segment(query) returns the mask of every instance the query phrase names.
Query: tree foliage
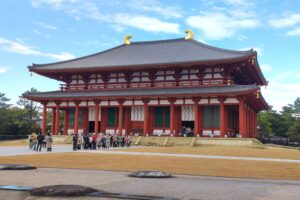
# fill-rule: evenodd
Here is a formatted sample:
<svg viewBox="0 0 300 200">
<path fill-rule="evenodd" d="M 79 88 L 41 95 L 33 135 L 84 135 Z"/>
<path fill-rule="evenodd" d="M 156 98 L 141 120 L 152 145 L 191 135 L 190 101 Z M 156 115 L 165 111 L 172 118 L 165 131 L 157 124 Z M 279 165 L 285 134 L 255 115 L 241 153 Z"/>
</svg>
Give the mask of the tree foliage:
<svg viewBox="0 0 300 200">
<path fill-rule="evenodd" d="M 260 127 L 259 134 L 262 135 L 271 135 L 284 137 L 288 137 L 295 140 L 300 140 L 300 98 L 298 97 L 294 102 L 294 104 L 287 104 L 289 105 L 283 107 L 281 112 L 273 111 L 275 110 L 260 112 L 258 116 L 258 123 Z"/>
<path fill-rule="evenodd" d="M 20 107 L 13 106 L 15 107 L 11 107 L 11 105 L 7 103 L 10 100 L 4 96 L 6 95 L 2 93 L 0 93 L 0 134 L 3 135 L 25 135 L 29 134 L 34 131 L 39 133 L 40 129 L 40 116 L 41 116 L 38 105 L 37 103 L 31 103 L 27 101 L 22 97 L 19 98 L 21 99 L 17 102 Z"/>
</svg>

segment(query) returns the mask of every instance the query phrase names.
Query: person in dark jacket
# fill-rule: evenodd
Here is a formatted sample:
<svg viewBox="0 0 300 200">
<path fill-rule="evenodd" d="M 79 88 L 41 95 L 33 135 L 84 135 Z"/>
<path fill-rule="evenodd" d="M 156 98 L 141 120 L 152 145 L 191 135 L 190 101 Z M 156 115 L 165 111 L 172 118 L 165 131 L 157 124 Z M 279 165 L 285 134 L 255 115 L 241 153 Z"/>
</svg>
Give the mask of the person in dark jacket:
<svg viewBox="0 0 300 200">
<path fill-rule="evenodd" d="M 44 139 L 44 135 L 40 133 L 37 138 L 38 143 L 37 148 L 36 150 L 39 151 L 41 151 L 42 146 Z"/>
<path fill-rule="evenodd" d="M 73 151 L 76 151 L 78 146 L 78 134 L 75 134 L 73 137 L 72 142 L 73 140 Z"/>
</svg>

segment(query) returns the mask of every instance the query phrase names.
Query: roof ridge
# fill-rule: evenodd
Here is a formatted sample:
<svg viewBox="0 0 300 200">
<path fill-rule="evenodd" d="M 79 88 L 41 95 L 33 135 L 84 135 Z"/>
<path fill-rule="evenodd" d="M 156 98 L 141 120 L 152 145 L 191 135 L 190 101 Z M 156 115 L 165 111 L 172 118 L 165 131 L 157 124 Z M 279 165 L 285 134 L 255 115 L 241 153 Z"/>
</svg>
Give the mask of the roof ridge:
<svg viewBox="0 0 300 200">
<path fill-rule="evenodd" d="M 228 52 L 236 54 L 247 53 L 251 53 L 256 52 L 252 50 L 254 49 L 252 48 L 248 50 L 234 50 L 228 49 L 217 47 L 207 44 L 204 43 L 193 39 L 190 40 L 190 41 L 198 45 L 201 45 L 202 47 L 211 49 L 215 50 L 219 50 L 224 52 Z"/>
<path fill-rule="evenodd" d="M 148 44 L 159 43 L 164 43 L 176 41 L 185 41 L 185 38 L 176 38 L 172 39 L 167 39 L 157 40 L 145 41 L 141 41 L 131 42 L 131 46 L 132 44 L 135 45 L 143 44 L 147 44 L 150 43 Z"/>
</svg>

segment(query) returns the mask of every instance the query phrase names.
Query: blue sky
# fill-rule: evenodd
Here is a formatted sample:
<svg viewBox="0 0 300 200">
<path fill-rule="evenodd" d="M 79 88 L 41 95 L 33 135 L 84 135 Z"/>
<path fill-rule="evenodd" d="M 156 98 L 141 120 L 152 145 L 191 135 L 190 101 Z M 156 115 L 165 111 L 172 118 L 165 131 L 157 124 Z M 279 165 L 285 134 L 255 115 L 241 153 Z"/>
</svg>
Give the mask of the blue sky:
<svg viewBox="0 0 300 200">
<path fill-rule="evenodd" d="M 23 0 L 19 1 L 1 0 L 0 8 L 0 91 L 10 98 L 12 103 L 16 102 L 20 94 L 32 87 L 36 87 L 39 91 L 58 90 L 59 82 L 35 74 L 31 76 L 26 67 L 34 63 L 48 63 L 82 56 L 98 52 L 122 44 L 124 35 L 129 34 L 133 35 L 132 41 L 139 41 L 178 38 L 185 37 L 184 30 L 188 28 L 193 30 L 195 34 L 195 39 L 218 47 L 237 50 L 243 50 L 253 48 L 257 50 L 259 63 L 269 84 L 267 88 L 262 89 L 263 94 L 269 104 L 279 111 L 283 106 L 294 101 L 300 94 L 300 1 L 290 0 L 254 0 L 250 1 L 240 0 L 176 0 L 142 0 L 93 0 Z"/>
</svg>

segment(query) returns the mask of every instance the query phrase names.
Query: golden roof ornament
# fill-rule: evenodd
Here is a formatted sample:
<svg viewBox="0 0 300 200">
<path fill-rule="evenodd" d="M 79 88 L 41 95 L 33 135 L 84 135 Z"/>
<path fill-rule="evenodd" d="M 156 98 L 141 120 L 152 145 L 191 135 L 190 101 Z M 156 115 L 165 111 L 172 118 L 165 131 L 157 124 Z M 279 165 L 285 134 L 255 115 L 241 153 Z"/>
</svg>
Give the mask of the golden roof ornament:
<svg viewBox="0 0 300 200">
<path fill-rule="evenodd" d="M 188 29 L 184 31 L 186 32 L 184 33 L 188 33 L 187 34 L 185 38 L 185 40 L 190 40 L 194 38 L 194 34 L 192 30 Z"/>
<path fill-rule="evenodd" d="M 132 37 L 131 35 L 126 35 L 124 38 L 124 44 L 129 45 L 131 43 L 130 40 Z"/>
<path fill-rule="evenodd" d="M 260 94 L 259 91 L 257 91 L 256 96 L 257 99 L 260 98 Z"/>
</svg>

